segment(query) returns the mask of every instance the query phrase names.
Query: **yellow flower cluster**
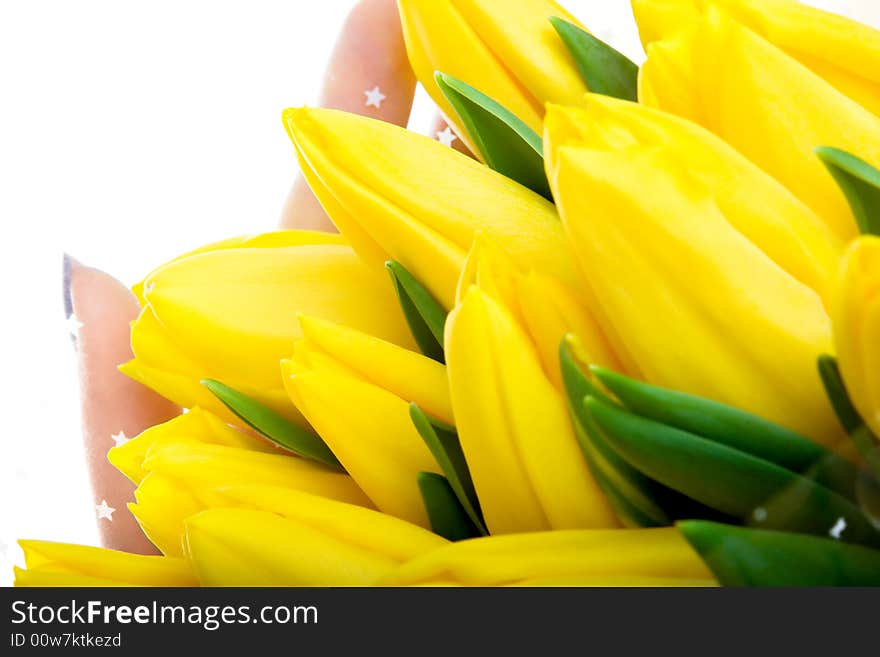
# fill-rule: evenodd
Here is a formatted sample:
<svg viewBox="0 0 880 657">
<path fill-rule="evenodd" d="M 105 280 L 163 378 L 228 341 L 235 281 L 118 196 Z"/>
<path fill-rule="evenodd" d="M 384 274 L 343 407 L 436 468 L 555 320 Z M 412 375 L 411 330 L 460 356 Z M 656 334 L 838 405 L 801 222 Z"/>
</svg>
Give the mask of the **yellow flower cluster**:
<svg viewBox="0 0 880 657">
<path fill-rule="evenodd" d="M 789 0 L 632 0 L 648 59 L 638 75 L 639 103 L 591 94 L 547 17 L 577 21 L 550 0 L 399 0 L 412 69 L 465 140 L 473 143 L 433 76 L 439 69 L 488 94 L 543 137 L 543 161 L 555 204 L 490 168 L 427 138 L 385 123 L 337 111 L 299 107 L 282 115 L 305 177 L 342 236 L 290 231 L 214 244 L 160 266 L 136 288 L 144 309 L 131 331 L 135 358 L 122 370 L 190 411 L 111 451 L 109 459 L 139 487 L 131 511 L 164 557 L 146 557 L 33 541 L 23 542 L 28 569 L 16 572 L 19 584 L 246 585 L 711 585 L 715 578 L 676 528 L 624 529 L 581 453 L 566 403 L 557 348 L 570 335 L 582 361 L 743 409 L 840 451 L 845 437 L 816 373 L 817 356 L 836 353 L 850 397 L 867 424 L 880 435 L 880 237 L 860 236 L 851 208 L 814 150 L 837 146 L 880 168 L 880 33 Z M 443 471 L 411 420 L 413 402 L 433 419 L 456 428 L 488 535 L 455 543 L 433 534 L 417 478 Z M 345 471 L 290 454 L 237 427 L 243 423 L 199 383 L 207 378 L 221 381 L 320 436 Z M 390 259 L 404 266 L 446 311 L 443 364 L 418 352 L 383 266 Z"/>
</svg>

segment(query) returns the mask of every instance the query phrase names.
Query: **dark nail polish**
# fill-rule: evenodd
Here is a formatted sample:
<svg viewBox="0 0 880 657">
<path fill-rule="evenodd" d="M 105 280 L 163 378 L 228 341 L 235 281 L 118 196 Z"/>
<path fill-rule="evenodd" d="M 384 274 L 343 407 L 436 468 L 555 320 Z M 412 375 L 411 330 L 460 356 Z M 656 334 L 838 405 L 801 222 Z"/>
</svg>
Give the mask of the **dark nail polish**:
<svg viewBox="0 0 880 657">
<path fill-rule="evenodd" d="M 73 313 L 73 308 L 71 292 L 71 274 L 72 262 L 73 260 L 69 254 L 65 253 L 63 255 L 63 270 L 62 272 L 63 298 L 65 318 L 69 318 Z"/>
</svg>

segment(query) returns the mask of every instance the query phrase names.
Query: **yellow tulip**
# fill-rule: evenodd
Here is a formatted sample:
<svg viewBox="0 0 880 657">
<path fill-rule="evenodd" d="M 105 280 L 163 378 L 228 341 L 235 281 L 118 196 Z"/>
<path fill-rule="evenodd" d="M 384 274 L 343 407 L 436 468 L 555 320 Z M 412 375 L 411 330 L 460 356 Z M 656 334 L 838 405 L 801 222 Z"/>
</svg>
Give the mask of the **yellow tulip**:
<svg viewBox="0 0 880 657">
<path fill-rule="evenodd" d="M 830 321 L 817 294 L 784 271 L 735 228 L 727 213 L 735 210 L 717 202 L 709 188 L 665 150 L 655 149 L 608 152 L 562 145 L 552 156 L 551 186 L 587 279 L 643 377 L 649 382 L 728 403 L 791 428 L 831 447 L 842 436 L 816 371 L 816 358 L 831 348 Z"/>
<path fill-rule="evenodd" d="M 662 150 L 710 193 L 715 203 L 733 227 L 790 275 L 817 292 L 827 304 L 843 244 L 821 219 L 784 187 L 715 135 L 695 124 L 672 115 L 640 105 L 599 95 L 588 95 L 584 107 L 549 106 L 546 121 L 548 171 L 554 168 L 553 158 L 560 148 L 571 146 L 602 151 L 635 151 Z"/>
<path fill-rule="evenodd" d="M 272 489 L 232 490 L 228 493 L 237 501 L 257 508 L 223 508 L 207 510 L 186 520 L 187 554 L 201 584 L 207 586 L 361 586 L 371 584 L 408 559 L 446 544 L 445 540 L 422 529 L 383 514 L 308 495 L 291 495 L 281 492 L 276 496 Z"/>
<path fill-rule="evenodd" d="M 417 482 L 418 472 L 439 472 L 439 467 L 410 419 L 409 410 L 410 399 L 405 399 L 357 374 L 351 369 L 312 345 L 308 339 L 298 342 L 293 359 L 282 362 L 283 381 L 293 402 L 315 429 L 353 479 L 380 510 L 424 527 L 429 527 L 429 521 Z M 395 354 L 398 365 L 416 359 Z M 308 330 L 314 334 L 315 325 L 307 322 Z M 397 373 L 416 375 L 417 369 Z"/>
<path fill-rule="evenodd" d="M 853 403 L 866 423 L 876 435 L 880 435 L 880 237 L 865 235 L 854 241 L 843 259 L 832 316 L 837 357 L 842 377 Z"/>
<path fill-rule="evenodd" d="M 577 336 L 585 351 L 590 354 L 590 362 L 620 371 L 621 366 L 602 330 L 580 298 L 583 288 L 577 292 L 554 277 L 533 271 L 524 274 L 503 251 L 482 233 L 478 233 L 466 259 L 456 293 L 457 303 L 461 302 L 471 286 L 475 285 L 492 297 L 508 310 L 528 335 L 540 358 L 545 374 L 559 391 L 564 391 L 559 361 L 559 345 L 566 335 L 573 334 Z"/>
<path fill-rule="evenodd" d="M 23 587 L 42 586 L 140 586 L 173 587 L 194 586 L 198 583 L 185 559 L 133 554 L 97 547 L 33 540 L 20 540 L 19 544 L 24 552 L 26 569 L 15 567 L 15 586 Z"/>
<path fill-rule="evenodd" d="M 388 391 L 405 400 L 415 402 L 429 414 L 449 424 L 454 424 L 445 366 L 416 352 L 406 349 L 343 325 L 308 316 L 299 316 L 303 339 L 296 342 L 297 359 L 311 355 L 314 359 L 316 349 L 345 367 L 344 372 L 352 374 Z"/>
<path fill-rule="evenodd" d="M 197 407 L 168 421 L 149 428 L 134 438 L 108 451 L 108 459 L 114 466 L 134 483 L 138 485 L 148 473 L 142 467 L 143 462 L 150 450 L 163 444 L 177 443 L 188 440 L 206 444 L 222 445 L 269 453 L 281 453 L 271 443 L 229 426 L 217 416 L 203 409 Z"/>
<path fill-rule="evenodd" d="M 111 462 L 138 485 L 135 493 L 136 503 L 127 505 L 150 540 L 166 555 L 182 556 L 183 523 L 188 516 L 219 505 L 217 489 L 233 485 L 265 484 L 308 491 L 314 494 L 370 507 L 370 502 L 349 476 L 308 460 L 289 455 L 271 445 L 224 425 L 218 418 L 200 408 L 150 429 L 123 445 L 112 449 L 108 455 Z"/>
<path fill-rule="evenodd" d="M 338 236 L 289 231 L 271 239 L 221 243 L 220 247 L 178 259 L 158 268 L 145 279 L 141 292 L 145 306 L 132 329 L 133 360 L 122 366 L 122 371 L 184 407 L 202 406 L 232 423 L 241 423 L 200 383 L 201 378 L 215 378 L 265 404 L 294 421 L 303 422 L 285 394 L 278 375 L 278 362 L 289 353 L 300 330 L 295 313 L 304 312 L 342 322 L 403 346 L 414 345 L 387 276 L 364 266 Z"/>
<path fill-rule="evenodd" d="M 448 119 L 457 124 L 457 116 L 433 79 L 436 70 L 460 79 L 498 101 L 540 134 L 545 102 L 574 102 L 587 88 L 574 65 L 570 54 L 548 19 L 558 17 L 580 26 L 578 20 L 552 0 L 398 0 L 403 31 L 410 63 L 419 80 Z M 457 130 L 466 139 L 466 132 Z"/>
<path fill-rule="evenodd" d="M 880 32 L 862 24 L 793 0 L 631 0 L 642 41 L 646 48 L 651 42 L 662 39 L 681 29 L 699 18 L 709 5 L 722 8 L 738 21 L 757 33 L 823 78 L 838 90 L 876 114 L 880 114 Z"/>
<path fill-rule="evenodd" d="M 550 274 L 571 285 L 577 285 L 576 267 L 554 208 L 548 201 L 515 182 L 442 144 L 385 122 L 332 110 L 302 108 L 285 110 L 284 119 L 307 181 L 330 217 L 365 261 L 379 267 L 390 258 L 399 261 L 448 309 L 454 305 L 455 290 L 461 268 L 476 231 L 481 229 L 523 267 Z"/>
<path fill-rule="evenodd" d="M 575 438 L 564 401 L 544 372 L 537 351 L 512 314 L 495 299 L 477 286 L 471 286 L 447 320 L 445 337 L 447 364 L 453 405 L 459 437 L 487 525 L 492 534 L 549 529 L 614 526 L 616 520 L 606 500 L 592 478 Z"/>
<path fill-rule="evenodd" d="M 844 196 L 814 152 L 818 146 L 833 146 L 853 153 L 875 166 L 880 166 L 880 118 L 838 91 L 830 84 L 757 34 L 731 19 L 712 5 L 692 27 L 649 45 L 648 58 L 640 74 L 640 99 L 643 103 L 680 115 L 708 128 L 782 183 L 815 211 L 842 240 L 849 240 L 856 235 L 856 225 Z"/>
<path fill-rule="evenodd" d="M 679 583 L 685 585 L 714 585 L 714 578 L 697 554 L 674 527 L 652 529 L 614 530 L 574 530 L 486 537 L 457 542 L 415 558 L 384 577 L 379 583 L 387 585 L 419 585 L 444 584 L 478 586 L 519 585 L 617 585 L 621 582 L 632 585 L 649 586 L 658 581 Z"/>
</svg>

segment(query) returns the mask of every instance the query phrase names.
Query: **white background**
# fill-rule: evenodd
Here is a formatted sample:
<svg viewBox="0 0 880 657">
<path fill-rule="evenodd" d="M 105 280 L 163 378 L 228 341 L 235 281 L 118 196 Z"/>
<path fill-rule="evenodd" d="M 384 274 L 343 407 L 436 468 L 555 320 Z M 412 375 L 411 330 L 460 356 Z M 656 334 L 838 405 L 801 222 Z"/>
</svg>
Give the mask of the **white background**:
<svg viewBox="0 0 880 657">
<path fill-rule="evenodd" d="M 352 0 L 287 1 L 157 0 L 0 0 L 0 310 L 0 585 L 11 582 L 11 564 L 21 560 L 15 539 L 29 537 L 87 543 L 96 542 L 95 515 L 80 448 L 75 358 L 63 319 L 61 292 L 61 256 L 65 250 L 87 264 L 104 269 L 129 284 L 166 259 L 202 243 L 237 234 L 273 229 L 297 166 L 279 118 L 284 107 L 316 103 L 323 66 Z M 627 0 L 573 0 L 563 3 L 598 35 L 638 61 L 642 59 Z M 814 2 L 880 26 L 880 4 L 874 0 Z M 421 93 L 411 126 L 426 131 L 433 111 L 429 99 Z"/>
</svg>

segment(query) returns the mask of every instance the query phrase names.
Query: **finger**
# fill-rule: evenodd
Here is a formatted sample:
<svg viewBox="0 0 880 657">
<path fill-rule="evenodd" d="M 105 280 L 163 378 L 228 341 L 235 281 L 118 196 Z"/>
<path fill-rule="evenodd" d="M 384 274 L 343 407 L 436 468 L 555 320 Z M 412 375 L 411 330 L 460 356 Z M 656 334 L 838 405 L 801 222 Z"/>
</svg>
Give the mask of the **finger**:
<svg viewBox="0 0 880 657">
<path fill-rule="evenodd" d="M 343 26 L 326 71 L 320 101 L 322 107 L 342 110 L 384 120 L 402 126 L 406 125 L 411 111 L 416 82 L 408 61 L 395 0 L 361 0 L 350 13 Z M 302 228 L 334 230 L 332 224 L 302 178 L 298 176 L 289 195 L 282 213 L 281 226 L 285 228 Z"/>
<path fill-rule="evenodd" d="M 441 142 L 450 146 L 454 149 L 473 158 L 474 156 L 468 148 L 456 133 L 454 129 L 440 113 L 435 116 L 429 136 Z"/>
<path fill-rule="evenodd" d="M 156 552 L 126 508 L 126 503 L 133 500 L 134 485 L 109 463 L 106 456 L 110 448 L 153 425 L 166 421 L 179 414 L 180 409 L 150 390 L 120 373 L 117 366 L 133 357 L 130 348 L 130 322 L 138 316 L 139 308 L 136 299 L 124 285 L 104 272 L 83 265 L 69 256 L 65 256 L 64 276 L 65 309 L 76 332 L 74 343 L 78 353 L 84 442 L 88 469 L 94 495 L 95 512 L 103 545 L 115 549 L 147 554 Z"/>
</svg>

